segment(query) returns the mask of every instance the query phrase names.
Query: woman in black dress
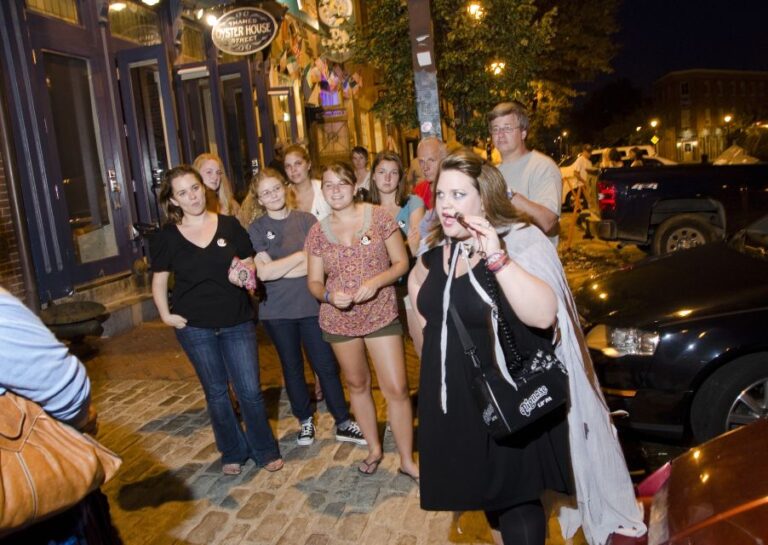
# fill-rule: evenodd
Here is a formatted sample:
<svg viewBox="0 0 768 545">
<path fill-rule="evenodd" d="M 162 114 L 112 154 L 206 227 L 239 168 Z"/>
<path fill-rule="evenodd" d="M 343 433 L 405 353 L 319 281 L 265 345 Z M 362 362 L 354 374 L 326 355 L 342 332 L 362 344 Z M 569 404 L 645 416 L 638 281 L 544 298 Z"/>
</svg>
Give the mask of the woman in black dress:
<svg viewBox="0 0 768 545">
<path fill-rule="evenodd" d="M 539 497 L 546 488 L 567 493 L 572 491 L 565 410 L 558 411 L 503 442 L 496 442 L 486 431 L 470 390 L 470 360 L 464 353 L 452 321 L 446 312 L 449 302 L 455 306 L 476 346 L 480 357 L 491 360 L 494 342 L 489 326 L 489 308 L 477 288 L 487 291 L 488 276 L 483 269 L 488 268 L 497 283 L 502 310 L 512 328 L 530 327 L 546 335 L 555 323 L 558 303 L 553 289 L 544 281 L 526 271 L 505 254 L 498 230 L 531 229 L 515 211 L 506 195 L 506 185 L 500 173 L 472 152 L 461 150 L 443 160 L 437 182 L 435 208 L 439 220 L 427 236 L 429 251 L 419 259 L 409 279 L 410 296 L 424 327 L 419 400 L 419 445 L 421 476 L 421 507 L 427 510 L 484 510 L 497 542 L 518 545 L 544 545 L 547 521 Z M 469 228 L 464 227 L 455 217 L 460 212 Z"/>
</svg>

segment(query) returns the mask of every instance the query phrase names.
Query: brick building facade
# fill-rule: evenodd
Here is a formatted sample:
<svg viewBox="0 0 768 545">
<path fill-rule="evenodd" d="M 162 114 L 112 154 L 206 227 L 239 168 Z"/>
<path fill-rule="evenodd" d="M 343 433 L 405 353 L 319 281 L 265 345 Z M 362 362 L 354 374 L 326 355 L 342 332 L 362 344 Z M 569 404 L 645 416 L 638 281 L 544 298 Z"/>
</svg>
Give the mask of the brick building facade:
<svg viewBox="0 0 768 545">
<path fill-rule="evenodd" d="M 13 224 L 6 177 L 4 159 L 0 153 L 0 285 L 18 297 L 23 299 L 26 294 L 26 289 L 23 281 L 18 240 Z"/>
<path fill-rule="evenodd" d="M 699 161 L 704 153 L 711 161 L 729 145 L 729 138 L 735 130 L 760 120 L 768 114 L 768 72 L 694 69 L 668 73 L 655 82 L 653 87 L 655 108 L 660 120 L 658 154 L 680 161 Z"/>
</svg>

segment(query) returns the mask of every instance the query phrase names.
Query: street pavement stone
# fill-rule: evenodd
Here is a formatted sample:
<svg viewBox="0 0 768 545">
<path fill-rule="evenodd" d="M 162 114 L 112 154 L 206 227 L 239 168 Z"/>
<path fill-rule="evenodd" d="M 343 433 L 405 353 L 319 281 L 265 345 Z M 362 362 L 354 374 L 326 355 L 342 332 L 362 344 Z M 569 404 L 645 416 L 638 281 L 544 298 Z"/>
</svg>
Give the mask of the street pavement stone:
<svg viewBox="0 0 768 545">
<path fill-rule="evenodd" d="M 268 413 L 286 464 L 280 472 L 268 473 L 249 460 L 240 476 L 224 476 L 207 415 L 203 393 L 193 369 L 177 342 L 173 330 L 154 320 L 114 338 L 98 339 L 98 354 L 86 362 L 93 384 L 93 396 L 100 423 L 98 439 L 123 457 L 123 466 L 115 478 L 103 487 L 110 501 L 113 520 L 126 545 L 196 544 L 239 545 L 256 544 L 283 545 L 382 544 L 405 545 L 493 543 L 488 528 L 481 513 L 428 512 L 420 510 L 417 486 L 397 472 L 399 463 L 392 433 L 383 429 L 387 420 L 385 404 L 374 377 L 374 394 L 386 457 L 375 475 L 361 475 L 356 469 L 367 453 L 365 448 L 335 441 L 335 425 L 323 402 L 318 403 L 315 444 L 302 448 L 295 443 L 299 424 L 292 415 L 282 384 L 280 366 L 274 349 L 261 327 L 257 327 L 261 376 Z M 406 342 L 407 375 L 411 392 L 417 389 L 419 364 L 410 342 Z M 555 518 L 550 518 L 548 545 L 562 544 Z M 592 242 L 589 252 L 601 250 Z M 608 247 L 607 252 L 615 257 L 616 250 Z M 308 383 L 313 381 L 312 373 L 307 370 Z"/>
</svg>

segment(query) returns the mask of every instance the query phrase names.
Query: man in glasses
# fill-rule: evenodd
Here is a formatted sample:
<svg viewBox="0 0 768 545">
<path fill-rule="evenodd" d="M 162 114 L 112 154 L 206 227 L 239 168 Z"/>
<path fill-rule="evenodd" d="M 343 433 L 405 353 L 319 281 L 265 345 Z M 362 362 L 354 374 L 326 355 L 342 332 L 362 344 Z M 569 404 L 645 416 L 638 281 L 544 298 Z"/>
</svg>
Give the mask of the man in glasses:
<svg viewBox="0 0 768 545">
<path fill-rule="evenodd" d="M 562 180 L 558 167 L 550 157 L 537 151 L 527 149 L 525 140 L 529 129 L 529 114 L 519 102 L 503 102 L 494 107 L 487 115 L 493 144 L 501 154 L 502 162 L 498 167 L 504 177 L 508 187 L 511 201 L 514 206 L 531 217 L 533 221 L 550 239 L 556 247 L 558 242 L 559 218 L 561 210 Z"/>
</svg>

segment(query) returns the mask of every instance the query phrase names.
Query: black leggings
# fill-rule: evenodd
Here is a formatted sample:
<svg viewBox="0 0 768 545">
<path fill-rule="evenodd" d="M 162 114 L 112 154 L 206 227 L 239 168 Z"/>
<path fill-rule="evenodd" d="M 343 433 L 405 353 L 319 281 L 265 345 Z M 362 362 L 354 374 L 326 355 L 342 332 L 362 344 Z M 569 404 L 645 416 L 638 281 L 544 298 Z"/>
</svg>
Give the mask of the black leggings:
<svg viewBox="0 0 768 545">
<path fill-rule="evenodd" d="M 542 502 L 536 501 L 516 505 L 505 509 L 484 512 L 492 529 L 501 532 L 502 542 L 506 545 L 544 545 L 546 537 L 546 520 Z"/>
</svg>

